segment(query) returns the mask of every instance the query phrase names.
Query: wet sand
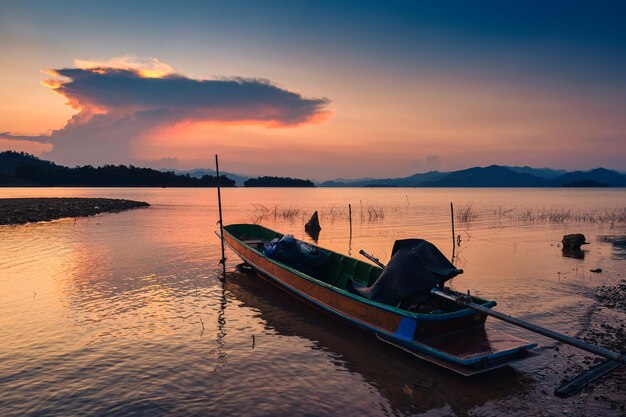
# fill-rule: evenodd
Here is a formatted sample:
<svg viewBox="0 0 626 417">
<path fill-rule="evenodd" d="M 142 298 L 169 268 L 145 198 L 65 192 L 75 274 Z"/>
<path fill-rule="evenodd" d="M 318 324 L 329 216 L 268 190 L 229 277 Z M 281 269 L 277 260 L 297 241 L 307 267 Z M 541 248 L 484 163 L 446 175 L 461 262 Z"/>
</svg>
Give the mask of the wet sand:
<svg viewBox="0 0 626 417">
<path fill-rule="evenodd" d="M 145 202 L 122 199 L 92 198 L 6 198 L 0 200 L 0 225 L 11 225 L 28 223 L 32 222 L 49 221 L 57 219 L 71 217 L 81 217 L 94 215 L 107 212 L 117 212 L 130 209 L 144 207 L 150 206 Z"/>
</svg>

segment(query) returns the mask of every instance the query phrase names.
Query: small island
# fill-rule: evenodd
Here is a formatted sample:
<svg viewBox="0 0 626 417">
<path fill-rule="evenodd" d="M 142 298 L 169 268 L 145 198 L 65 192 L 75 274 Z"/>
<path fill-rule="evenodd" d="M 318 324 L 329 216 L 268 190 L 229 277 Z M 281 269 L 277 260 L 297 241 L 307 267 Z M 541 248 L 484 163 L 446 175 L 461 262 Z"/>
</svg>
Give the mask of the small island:
<svg viewBox="0 0 626 417">
<path fill-rule="evenodd" d="M 125 210 L 144 207 L 148 207 L 150 205 L 145 202 L 122 199 L 94 198 L 2 198 L 0 201 L 0 225 L 13 225 L 33 222 L 48 221 L 70 217 L 84 217 L 109 212 L 119 212 Z"/>
<path fill-rule="evenodd" d="M 264 177 L 251 178 L 245 181 L 244 184 L 245 187 L 315 187 L 314 183 L 312 181 L 288 177 L 284 177 L 262 176 Z"/>
</svg>

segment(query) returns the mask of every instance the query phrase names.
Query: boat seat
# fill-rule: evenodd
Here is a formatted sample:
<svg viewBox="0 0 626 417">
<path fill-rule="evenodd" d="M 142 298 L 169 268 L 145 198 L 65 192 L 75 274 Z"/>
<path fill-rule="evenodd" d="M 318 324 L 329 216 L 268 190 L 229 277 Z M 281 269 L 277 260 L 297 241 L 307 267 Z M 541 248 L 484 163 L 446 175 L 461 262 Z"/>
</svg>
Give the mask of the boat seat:
<svg viewBox="0 0 626 417">
<path fill-rule="evenodd" d="M 342 289 L 345 289 L 348 282 L 354 277 L 355 273 L 355 269 L 358 262 L 354 259 L 344 256 L 341 262 L 340 272 L 334 285 Z"/>
<path fill-rule="evenodd" d="M 262 244 L 266 242 L 265 240 L 261 239 L 248 239 L 246 240 L 242 240 L 242 243 L 249 245 L 253 245 Z"/>
<path fill-rule="evenodd" d="M 368 287 L 375 283 L 377 279 L 378 279 L 382 272 L 382 270 L 381 269 L 376 267 L 377 266 L 372 266 L 370 269 L 369 274 Z"/>
<path fill-rule="evenodd" d="M 242 240 L 242 243 L 246 244 L 254 249 L 259 251 L 263 251 L 264 246 L 266 242 L 266 240 L 260 239 L 248 239 L 246 240 Z"/>
<path fill-rule="evenodd" d="M 361 283 L 367 285 L 369 278 L 369 273 L 372 266 L 370 264 L 363 262 L 357 262 L 355 270 L 353 280 Z"/>
<path fill-rule="evenodd" d="M 344 256 L 338 254 L 334 252 L 331 252 L 329 257 L 328 262 L 325 268 L 325 272 L 321 275 L 325 278 L 322 280 L 334 286 L 340 273 L 341 263 L 344 257 Z"/>
</svg>

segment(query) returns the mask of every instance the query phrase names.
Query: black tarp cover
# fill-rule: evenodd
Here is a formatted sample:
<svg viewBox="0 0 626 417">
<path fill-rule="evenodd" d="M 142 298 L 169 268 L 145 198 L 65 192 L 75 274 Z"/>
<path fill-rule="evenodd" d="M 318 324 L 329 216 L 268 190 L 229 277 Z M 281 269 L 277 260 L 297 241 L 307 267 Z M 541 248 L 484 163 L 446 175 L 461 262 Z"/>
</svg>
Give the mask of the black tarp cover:
<svg viewBox="0 0 626 417">
<path fill-rule="evenodd" d="M 434 244 L 422 239 L 407 239 L 396 241 L 393 247 L 391 259 L 375 283 L 368 287 L 356 281 L 352 281 L 355 291 L 361 295 L 371 300 L 394 306 L 399 305 L 404 298 L 414 296 L 421 293 L 426 293 L 436 286 L 442 287 L 445 282 L 462 272 L 453 265 L 439 250 Z"/>
</svg>

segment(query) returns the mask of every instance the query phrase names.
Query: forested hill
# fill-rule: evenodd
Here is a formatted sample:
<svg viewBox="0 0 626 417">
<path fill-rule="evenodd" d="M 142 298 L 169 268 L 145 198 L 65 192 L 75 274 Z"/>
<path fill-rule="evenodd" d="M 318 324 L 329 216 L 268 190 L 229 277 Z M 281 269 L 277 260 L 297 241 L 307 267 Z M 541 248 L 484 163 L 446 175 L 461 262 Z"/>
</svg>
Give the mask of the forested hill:
<svg viewBox="0 0 626 417">
<path fill-rule="evenodd" d="M 215 187 L 217 183 L 217 176 L 206 175 L 200 178 L 195 178 L 188 175 L 177 175 L 172 172 L 163 172 L 147 168 L 141 168 L 130 165 L 106 165 L 97 167 L 85 166 L 71 168 L 59 165 L 22 152 L 7 151 L 0 153 L 0 186 L 74 186 L 97 187 Z M 235 186 L 235 181 L 225 176 L 220 175 L 221 186 L 230 187 Z"/>
<path fill-rule="evenodd" d="M 547 168 L 513 167 L 493 165 L 485 167 L 476 167 L 450 172 L 441 172 L 435 171 L 415 174 L 408 177 L 379 179 L 367 178 L 351 180 L 341 179 L 320 183 L 321 187 L 348 187 L 381 186 L 416 187 L 626 187 L 626 175 L 620 173 L 613 170 L 598 168 L 587 171 L 581 171 L 569 172 Z"/>
<path fill-rule="evenodd" d="M 279 177 L 263 176 L 265 177 L 251 178 L 244 182 L 244 186 L 249 187 L 314 187 L 314 183 L 312 181 L 288 177 Z"/>
</svg>

